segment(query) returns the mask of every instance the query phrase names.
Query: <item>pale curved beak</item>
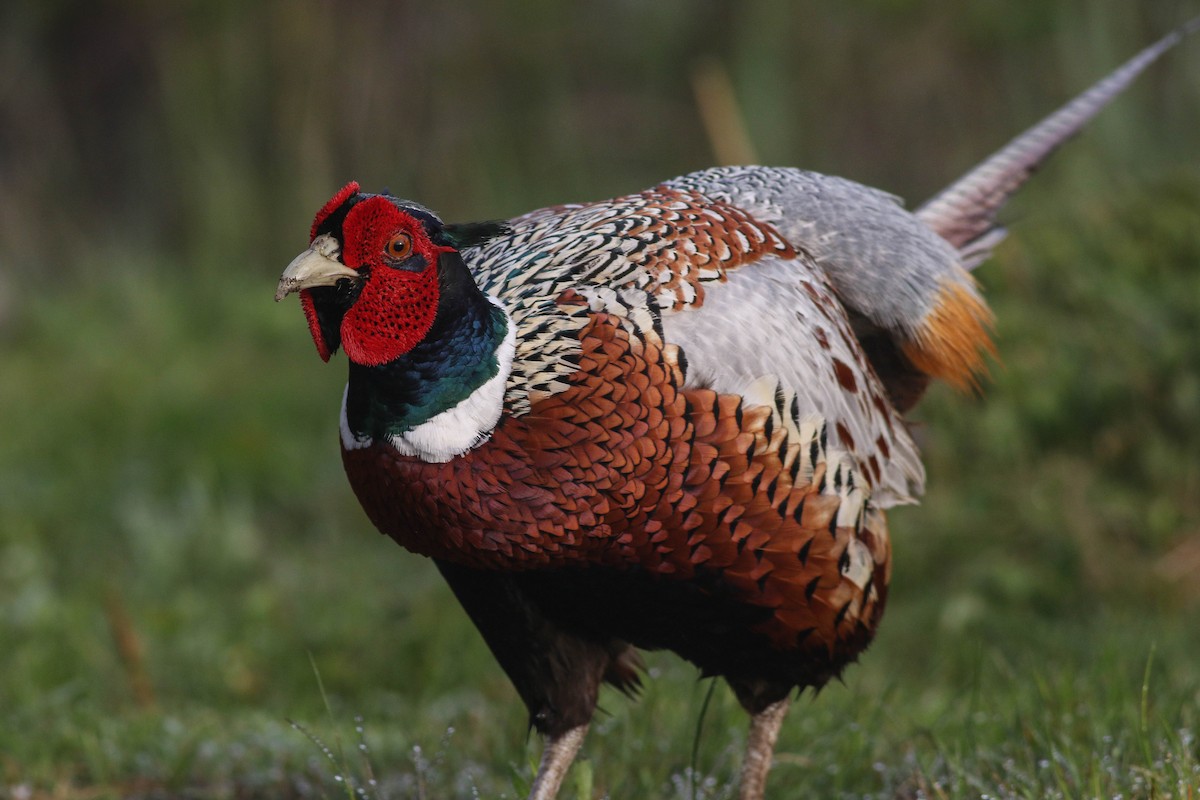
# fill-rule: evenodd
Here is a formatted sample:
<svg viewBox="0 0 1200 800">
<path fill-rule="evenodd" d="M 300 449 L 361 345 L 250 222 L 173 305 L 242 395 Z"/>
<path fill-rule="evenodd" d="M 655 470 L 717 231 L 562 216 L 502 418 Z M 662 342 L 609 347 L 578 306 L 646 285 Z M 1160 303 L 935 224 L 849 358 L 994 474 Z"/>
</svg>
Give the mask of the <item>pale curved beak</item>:
<svg viewBox="0 0 1200 800">
<path fill-rule="evenodd" d="M 307 250 L 300 254 L 287 266 L 280 278 L 275 296 L 277 302 L 282 300 L 289 294 L 302 289 L 319 286 L 332 286 L 342 279 L 360 280 L 360 276 L 357 271 L 342 264 L 337 258 L 339 250 L 337 242 L 328 234 L 323 234 L 315 239 Z"/>
</svg>

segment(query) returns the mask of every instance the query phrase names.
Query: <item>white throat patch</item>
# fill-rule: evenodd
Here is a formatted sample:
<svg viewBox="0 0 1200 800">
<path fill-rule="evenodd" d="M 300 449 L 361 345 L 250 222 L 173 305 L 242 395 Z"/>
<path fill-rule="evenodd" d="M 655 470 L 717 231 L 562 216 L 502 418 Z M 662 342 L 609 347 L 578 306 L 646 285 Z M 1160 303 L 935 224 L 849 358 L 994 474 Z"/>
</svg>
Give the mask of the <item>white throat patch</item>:
<svg viewBox="0 0 1200 800">
<path fill-rule="evenodd" d="M 402 455 L 415 456 L 426 462 L 442 463 L 467 452 L 487 440 L 498 422 L 502 413 L 505 390 L 515 354 L 515 327 L 506 309 L 494 297 L 489 297 L 490 301 L 504 312 L 507 329 L 505 336 L 495 353 L 498 364 L 498 372 L 466 398 L 451 408 L 439 413 L 409 430 L 389 437 L 388 441 L 394 449 Z M 363 448 L 372 445 L 371 437 L 358 437 L 349 428 L 346 412 L 346 395 L 344 392 L 340 423 L 341 441 L 346 450 Z"/>
</svg>

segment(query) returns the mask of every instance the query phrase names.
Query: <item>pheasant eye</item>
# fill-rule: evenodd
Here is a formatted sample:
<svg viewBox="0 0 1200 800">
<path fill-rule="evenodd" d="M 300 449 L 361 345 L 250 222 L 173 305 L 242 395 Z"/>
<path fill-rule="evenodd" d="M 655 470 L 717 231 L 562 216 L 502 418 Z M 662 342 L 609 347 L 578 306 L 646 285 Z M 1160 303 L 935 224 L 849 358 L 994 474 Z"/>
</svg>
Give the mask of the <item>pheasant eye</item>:
<svg viewBox="0 0 1200 800">
<path fill-rule="evenodd" d="M 385 252 L 388 257 L 398 260 L 402 260 L 411 255 L 413 248 L 412 238 L 407 233 L 398 233 L 389 240 L 385 246 Z"/>
</svg>

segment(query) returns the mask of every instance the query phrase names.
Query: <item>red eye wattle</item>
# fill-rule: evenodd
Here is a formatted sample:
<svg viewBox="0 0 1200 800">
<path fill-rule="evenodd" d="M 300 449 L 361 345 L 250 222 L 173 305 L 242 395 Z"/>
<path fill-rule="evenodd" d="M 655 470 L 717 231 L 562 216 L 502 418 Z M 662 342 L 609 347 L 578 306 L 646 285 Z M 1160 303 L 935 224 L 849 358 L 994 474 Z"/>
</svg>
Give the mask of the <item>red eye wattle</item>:
<svg viewBox="0 0 1200 800">
<path fill-rule="evenodd" d="M 405 233 L 396 233 L 387 243 L 384 248 L 387 256 L 392 259 L 401 260 L 408 258 L 412 254 L 413 248 L 413 243 L 411 237 Z"/>
</svg>

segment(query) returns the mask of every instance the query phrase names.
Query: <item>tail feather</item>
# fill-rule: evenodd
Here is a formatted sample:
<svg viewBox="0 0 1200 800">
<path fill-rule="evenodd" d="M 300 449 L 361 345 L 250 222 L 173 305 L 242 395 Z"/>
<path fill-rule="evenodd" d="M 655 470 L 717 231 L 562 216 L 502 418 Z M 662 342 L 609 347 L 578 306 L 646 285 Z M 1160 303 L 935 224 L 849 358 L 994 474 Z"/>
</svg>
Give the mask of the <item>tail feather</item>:
<svg viewBox="0 0 1200 800">
<path fill-rule="evenodd" d="M 1196 18 L 1146 48 L 1100 81 L 1049 116 L 1020 135 L 918 209 L 915 215 L 959 250 L 965 267 L 972 269 L 990 257 L 992 248 L 1004 238 L 1004 230 L 996 224 L 996 214 L 1053 151 L 1077 133 L 1151 64 L 1189 35 L 1200 30 L 1200 18 Z"/>
</svg>

